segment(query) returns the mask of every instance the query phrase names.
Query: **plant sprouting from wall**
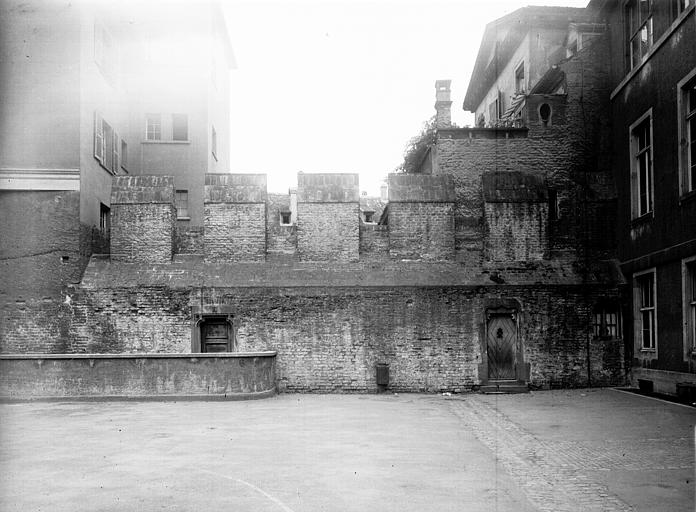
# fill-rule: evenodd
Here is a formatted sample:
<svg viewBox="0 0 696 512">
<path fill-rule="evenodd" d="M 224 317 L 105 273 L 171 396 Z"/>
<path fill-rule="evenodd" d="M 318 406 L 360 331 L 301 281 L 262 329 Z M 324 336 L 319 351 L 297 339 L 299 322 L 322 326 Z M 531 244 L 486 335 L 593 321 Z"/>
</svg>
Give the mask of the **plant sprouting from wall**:
<svg viewBox="0 0 696 512">
<path fill-rule="evenodd" d="M 420 172 L 420 168 L 424 157 L 429 148 L 435 144 L 436 138 L 435 115 L 423 123 L 420 133 L 409 140 L 404 151 L 404 159 L 401 165 L 396 168 L 394 172 L 401 173 L 416 173 Z"/>
</svg>

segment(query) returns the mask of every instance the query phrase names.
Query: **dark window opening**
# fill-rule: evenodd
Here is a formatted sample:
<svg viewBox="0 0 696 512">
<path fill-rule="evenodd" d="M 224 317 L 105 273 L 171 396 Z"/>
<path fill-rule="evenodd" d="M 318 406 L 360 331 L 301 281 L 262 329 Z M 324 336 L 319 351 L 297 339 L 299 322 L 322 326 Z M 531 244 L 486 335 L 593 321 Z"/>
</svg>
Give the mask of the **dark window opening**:
<svg viewBox="0 0 696 512">
<path fill-rule="evenodd" d="M 281 212 L 280 215 L 281 219 L 280 220 L 281 225 L 290 225 L 291 223 L 291 212 Z"/>
<path fill-rule="evenodd" d="M 549 221 L 555 221 L 559 219 L 558 194 L 556 190 L 550 189 L 548 191 L 548 203 Z"/>
<path fill-rule="evenodd" d="M 550 105 L 546 103 L 544 103 L 540 106 L 539 111 L 539 113 L 541 121 L 544 126 L 548 125 L 550 121 L 552 111 Z"/>
<path fill-rule="evenodd" d="M 105 233 L 110 231 L 110 208 L 102 203 L 100 205 L 100 230 Z"/>
<path fill-rule="evenodd" d="M 617 339 L 622 337 L 622 326 L 620 310 L 616 304 L 607 303 L 599 305 L 594 308 L 593 315 L 593 335 L 598 338 L 611 339 Z"/>
<path fill-rule="evenodd" d="M 374 212 L 372 211 L 365 211 L 364 214 L 366 223 L 370 223 L 374 222 Z"/>
</svg>

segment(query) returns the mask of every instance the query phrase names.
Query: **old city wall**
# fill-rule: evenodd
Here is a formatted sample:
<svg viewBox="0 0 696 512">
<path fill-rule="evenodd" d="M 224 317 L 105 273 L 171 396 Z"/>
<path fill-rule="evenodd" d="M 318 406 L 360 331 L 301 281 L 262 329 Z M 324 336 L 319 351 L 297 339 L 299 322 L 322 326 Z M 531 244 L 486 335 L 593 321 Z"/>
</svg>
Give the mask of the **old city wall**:
<svg viewBox="0 0 696 512">
<path fill-rule="evenodd" d="M 176 281 L 181 272 L 162 269 L 157 281 L 172 285 L 123 286 L 133 269 L 126 266 L 111 271 L 109 287 L 104 276 L 98 277 L 98 286 L 87 286 L 72 298 L 74 351 L 79 352 L 191 352 L 193 306 L 225 305 L 233 314 L 235 343 L 239 351 L 276 350 L 280 390 L 294 391 L 376 391 L 375 364 L 390 364 L 390 389 L 406 391 L 462 390 L 481 381 L 485 356 L 485 311 L 500 301 L 515 301 L 519 310 L 518 330 L 526 361 L 531 363 L 530 381 L 540 386 L 577 386 L 587 384 L 588 344 L 593 385 L 620 383 L 623 377 L 623 354 L 620 342 L 601 342 L 590 337 L 588 320 L 593 302 L 607 293 L 606 287 L 586 286 L 371 286 L 359 283 L 379 282 L 379 275 L 370 276 L 370 270 L 351 278 L 354 285 L 345 286 L 345 280 L 333 286 L 330 272 L 322 278 L 327 286 L 177 287 Z"/>
<path fill-rule="evenodd" d="M 111 202 L 111 252 L 113 260 L 134 262 L 141 261 L 164 263 L 171 261 L 174 250 L 175 220 L 176 216 L 174 205 L 174 181 L 172 177 L 164 176 L 118 176 L 113 179 Z"/>
<path fill-rule="evenodd" d="M 359 187 L 357 174 L 309 174 L 299 173 L 298 178 L 297 215 L 298 220 L 297 233 L 297 252 L 300 259 L 307 261 L 359 261 Z"/>
</svg>

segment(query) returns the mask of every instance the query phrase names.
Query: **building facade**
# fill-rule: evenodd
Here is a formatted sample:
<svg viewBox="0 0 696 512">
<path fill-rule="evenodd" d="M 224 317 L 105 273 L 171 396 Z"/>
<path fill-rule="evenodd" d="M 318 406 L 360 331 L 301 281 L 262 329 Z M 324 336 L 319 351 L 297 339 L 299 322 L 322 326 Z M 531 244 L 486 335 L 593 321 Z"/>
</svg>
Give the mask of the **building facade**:
<svg viewBox="0 0 696 512">
<path fill-rule="evenodd" d="M 590 7 L 598 13 L 598 19 L 610 26 L 610 93 L 612 124 L 612 165 L 619 195 L 616 234 L 621 269 L 631 286 L 626 319 L 627 348 L 632 365 L 632 381 L 654 391 L 672 394 L 696 380 L 696 180 L 696 17 L 693 0 L 669 1 L 592 1 Z"/>
<path fill-rule="evenodd" d="M 234 63 L 221 10 L 216 4 L 174 4 L 166 8 L 130 3 L 8 1 L 0 5 L 0 137 L 0 269 L 3 277 L 0 292 L 3 324 L 21 329 L 22 319 L 38 315 L 48 321 L 32 336 L 51 345 L 66 327 L 53 321 L 65 298 L 65 286 L 78 283 L 91 253 L 109 253 L 113 176 L 163 173 L 174 177 L 178 221 L 177 235 L 183 242 L 199 243 L 203 216 L 204 174 L 227 169 L 229 158 L 229 69 Z"/>
</svg>

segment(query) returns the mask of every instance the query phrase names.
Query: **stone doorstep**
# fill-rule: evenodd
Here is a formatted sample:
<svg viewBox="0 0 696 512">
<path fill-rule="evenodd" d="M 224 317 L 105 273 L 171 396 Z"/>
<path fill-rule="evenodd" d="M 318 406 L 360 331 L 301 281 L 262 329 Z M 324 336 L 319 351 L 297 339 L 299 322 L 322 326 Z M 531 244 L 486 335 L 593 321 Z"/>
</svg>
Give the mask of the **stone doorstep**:
<svg viewBox="0 0 696 512">
<path fill-rule="evenodd" d="M 510 394 L 529 393 L 529 387 L 524 381 L 489 381 L 488 384 L 480 386 L 480 392 L 484 394 Z"/>
</svg>

